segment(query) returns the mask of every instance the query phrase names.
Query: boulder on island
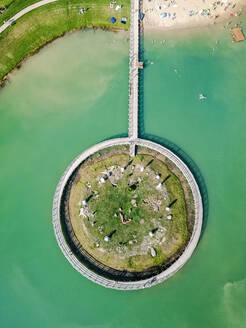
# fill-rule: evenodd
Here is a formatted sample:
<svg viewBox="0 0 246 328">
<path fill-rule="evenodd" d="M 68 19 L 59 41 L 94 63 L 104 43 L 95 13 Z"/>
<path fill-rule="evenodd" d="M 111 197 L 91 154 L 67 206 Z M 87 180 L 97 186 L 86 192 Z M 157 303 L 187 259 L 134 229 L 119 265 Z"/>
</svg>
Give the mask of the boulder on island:
<svg viewBox="0 0 246 328">
<path fill-rule="evenodd" d="M 151 256 L 154 257 L 157 255 L 156 250 L 152 247 L 150 248 Z"/>
</svg>

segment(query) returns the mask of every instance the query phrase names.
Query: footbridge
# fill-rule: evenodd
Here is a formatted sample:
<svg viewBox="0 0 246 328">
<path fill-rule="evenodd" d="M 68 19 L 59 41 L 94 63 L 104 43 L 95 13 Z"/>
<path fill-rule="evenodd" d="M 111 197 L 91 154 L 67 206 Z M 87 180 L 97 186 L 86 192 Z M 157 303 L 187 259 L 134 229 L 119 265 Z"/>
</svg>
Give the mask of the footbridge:
<svg viewBox="0 0 246 328">
<path fill-rule="evenodd" d="M 138 109 L 139 85 L 138 87 L 139 81 L 139 70 L 142 66 L 142 63 L 139 63 L 139 32 L 140 34 L 139 25 L 139 0 L 131 0 L 131 14 L 130 37 L 129 72 L 129 98 L 128 121 L 128 134 L 130 141 L 130 152 L 131 156 L 135 156 L 135 141 L 138 137 Z"/>
<path fill-rule="evenodd" d="M 86 150 L 75 159 L 67 168 L 60 180 L 57 186 L 53 202 L 53 209 L 52 214 L 54 231 L 58 243 L 64 255 L 74 268 L 75 269 L 84 276 L 92 281 L 105 287 L 120 290 L 134 290 L 141 289 L 153 286 L 164 281 L 173 275 L 182 268 L 184 264 L 188 261 L 196 247 L 201 233 L 203 213 L 202 201 L 199 188 L 194 177 L 187 166 L 173 153 L 168 149 L 151 141 L 137 138 L 136 140 L 132 139 L 135 145 L 148 148 L 158 152 L 170 160 L 175 165 L 176 165 L 183 174 L 190 186 L 194 201 L 195 220 L 192 234 L 190 238 L 189 242 L 181 256 L 168 268 L 155 276 L 137 281 L 118 281 L 118 279 L 111 279 L 100 274 L 96 271 L 90 269 L 86 263 L 81 262 L 73 252 L 68 244 L 63 231 L 61 220 L 61 206 L 63 197 L 63 193 L 70 178 L 75 170 L 90 156 L 104 149 L 116 146 L 129 144 L 129 138 L 120 138 L 116 139 L 110 139 L 95 145 Z"/>
<path fill-rule="evenodd" d="M 203 212 L 202 200 L 198 186 L 194 177 L 187 166 L 173 153 L 168 149 L 151 141 L 138 138 L 139 85 L 139 69 L 143 68 L 143 63 L 139 62 L 140 23 L 139 19 L 140 9 L 140 0 L 131 0 L 131 15 L 130 38 L 129 71 L 129 97 L 128 120 L 128 137 L 108 140 L 95 145 L 85 151 L 74 160 L 68 167 L 61 178 L 57 186 L 53 202 L 53 210 L 52 214 L 53 220 L 53 225 L 56 238 L 61 250 L 67 259 L 76 270 L 84 276 L 92 281 L 105 287 L 120 290 L 137 290 L 153 286 L 164 281 L 176 273 L 188 261 L 196 247 L 200 236 L 202 226 Z M 119 145 L 129 145 L 131 156 L 135 156 L 137 146 L 148 148 L 160 153 L 178 167 L 189 184 L 193 196 L 195 217 L 193 231 L 187 246 L 177 260 L 166 269 L 158 274 L 146 279 L 145 278 L 135 281 L 123 281 L 116 278 L 109 277 L 107 273 L 101 275 L 102 264 L 97 264 L 99 270 L 91 269 L 88 265 L 88 261 L 80 261 L 66 240 L 62 226 L 62 213 L 61 213 L 64 191 L 71 177 L 77 168 L 89 157 L 102 150 Z"/>
</svg>

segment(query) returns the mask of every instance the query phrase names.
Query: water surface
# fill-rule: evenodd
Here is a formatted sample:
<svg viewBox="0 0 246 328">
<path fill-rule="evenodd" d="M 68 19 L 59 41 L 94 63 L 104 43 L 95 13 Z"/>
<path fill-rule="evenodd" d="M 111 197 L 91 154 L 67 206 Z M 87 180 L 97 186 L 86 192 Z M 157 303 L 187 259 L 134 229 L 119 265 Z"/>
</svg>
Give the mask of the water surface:
<svg viewBox="0 0 246 328">
<path fill-rule="evenodd" d="M 245 132 L 246 113 L 245 106 L 246 97 L 245 86 L 246 67 L 245 58 L 246 43 L 232 44 L 227 32 L 220 32 L 220 43 L 216 45 L 217 35 L 205 33 L 190 37 L 166 37 L 165 46 L 161 41 L 164 37 L 155 37 L 156 43 L 152 43 L 153 36 L 145 37 L 145 59 L 154 62 L 146 66 L 144 73 L 144 96 L 142 128 L 142 136 L 155 137 L 164 144 L 168 140 L 177 145 L 197 164 L 206 184 L 209 197 L 209 211 L 206 228 L 197 249 L 191 259 L 180 272 L 163 284 L 142 291 L 124 292 L 108 290 L 85 279 L 71 267 L 59 249 L 54 236 L 51 221 L 52 198 L 58 180 L 65 168 L 74 157 L 93 144 L 113 136 L 127 133 L 128 78 L 128 48 L 127 35 L 99 32 L 77 32 L 54 42 L 28 61 L 19 72 L 13 74 L 9 85 L 0 92 L 0 146 L 1 160 L 0 183 L 0 221 L 1 287 L 0 316 L 1 327 L 104 328 L 122 327 L 217 328 L 245 328 L 246 287 L 245 256 L 246 207 L 244 197 L 246 191 L 245 154 L 246 139 Z M 198 97 L 201 92 L 208 96 L 206 101 L 200 102 Z"/>
</svg>

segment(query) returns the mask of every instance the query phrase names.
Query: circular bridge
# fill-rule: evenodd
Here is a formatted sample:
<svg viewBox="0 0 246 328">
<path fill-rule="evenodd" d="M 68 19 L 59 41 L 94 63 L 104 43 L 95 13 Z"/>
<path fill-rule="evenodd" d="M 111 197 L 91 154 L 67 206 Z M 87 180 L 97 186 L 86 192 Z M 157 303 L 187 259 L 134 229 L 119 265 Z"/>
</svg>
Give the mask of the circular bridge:
<svg viewBox="0 0 246 328">
<path fill-rule="evenodd" d="M 188 168 L 176 155 L 166 148 L 156 143 L 147 140 L 137 139 L 133 141 L 129 138 L 122 138 L 118 139 L 111 139 L 95 145 L 84 152 L 73 161 L 66 170 L 61 178 L 56 190 L 53 203 L 53 224 L 56 238 L 63 253 L 72 266 L 85 277 L 105 287 L 122 290 L 135 290 L 153 286 L 166 280 L 178 271 L 185 263 L 189 259 L 197 245 L 201 231 L 203 214 L 202 200 L 198 186 L 192 174 Z M 102 263 L 89 254 L 80 243 L 76 237 L 70 224 L 69 215 L 66 205 L 67 201 L 66 196 L 67 192 L 71 186 L 73 178 L 79 167 L 88 157 L 104 149 L 124 145 L 129 145 L 129 149 L 133 146 L 140 147 L 144 147 L 159 153 L 167 158 L 180 170 L 187 181 L 192 192 L 194 203 L 194 223 L 190 238 L 182 253 L 171 262 L 166 265 L 142 272 L 134 272 L 117 270 Z"/>
</svg>

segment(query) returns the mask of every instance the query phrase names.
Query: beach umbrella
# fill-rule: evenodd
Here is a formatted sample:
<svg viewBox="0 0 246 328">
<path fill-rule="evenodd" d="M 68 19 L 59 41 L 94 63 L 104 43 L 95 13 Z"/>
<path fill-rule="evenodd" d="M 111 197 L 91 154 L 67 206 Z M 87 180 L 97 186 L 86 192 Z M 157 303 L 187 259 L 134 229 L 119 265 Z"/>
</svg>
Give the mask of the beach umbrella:
<svg viewBox="0 0 246 328">
<path fill-rule="evenodd" d="M 139 15 L 139 19 L 142 20 L 144 19 L 145 14 L 144 13 L 140 13 Z"/>
<path fill-rule="evenodd" d="M 111 17 L 110 20 L 110 21 L 113 25 L 116 21 L 116 18 L 115 17 Z"/>
</svg>

